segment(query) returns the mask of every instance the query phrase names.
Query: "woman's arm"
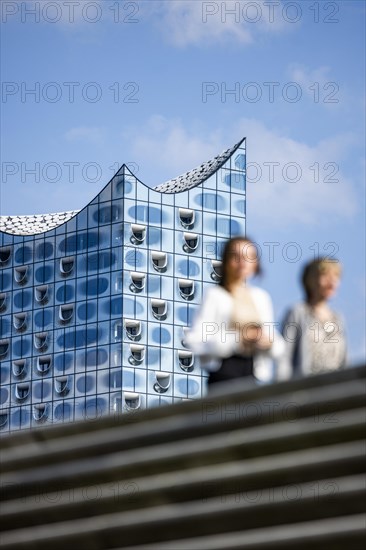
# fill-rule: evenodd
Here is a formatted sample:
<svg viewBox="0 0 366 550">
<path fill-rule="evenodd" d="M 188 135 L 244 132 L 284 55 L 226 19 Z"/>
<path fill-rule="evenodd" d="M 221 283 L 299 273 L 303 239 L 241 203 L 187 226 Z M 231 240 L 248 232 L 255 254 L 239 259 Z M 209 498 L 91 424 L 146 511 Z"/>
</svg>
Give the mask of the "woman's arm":
<svg viewBox="0 0 366 550">
<path fill-rule="evenodd" d="M 257 349 L 262 352 L 267 352 L 271 357 L 275 359 L 283 355 L 285 346 L 284 340 L 283 339 L 277 328 L 277 323 L 274 322 L 273 306 L 271 298 L 267 292 L 257 287 L 252 287 L 252 293 L 253 299 L 257 308 L 262 324 L 260 337 L 257 343 Z"/>
<path fill-rule="evenodd" d="M 282 323 L 281 330 L 285 343 L 285 350 L 281 363 L 282 369 L 288 371 L 292 377 L 296 368 L 296 363 L 299 352 L 301 333 L 302 330 L 299 316 L 296 307 L 287 312 Z"/>
<path fill-rule="evenodd" d="M 215 287 L 208 290 L 197 316 L 194 321 L 191 329 L 187 334 L 187 343 L 194 353 L 199 356 L 208 356 L 220 358 L 224 358 L 234 354 L 239 350 L 241 345 L 239 332 L 232 329 L 230 325 L 230 317 L 232 309 L 232 299 L 229 293 L 223 289 Z"/>
</svg>

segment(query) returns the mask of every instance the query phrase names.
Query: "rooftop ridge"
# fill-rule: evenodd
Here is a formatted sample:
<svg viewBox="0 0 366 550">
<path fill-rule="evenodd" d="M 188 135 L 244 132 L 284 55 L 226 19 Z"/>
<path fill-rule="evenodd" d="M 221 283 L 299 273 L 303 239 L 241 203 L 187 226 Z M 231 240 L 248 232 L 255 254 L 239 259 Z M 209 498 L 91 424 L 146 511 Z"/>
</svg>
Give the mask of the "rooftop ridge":
<svg viewBox="0 0 366 550">
<path fill-rule="evenodd" d="M 27 215 L 0 216 L 0 232 L 20 236 L 24 236 L 40 234 L 58 227 L 69 221 L 73 217 L 79 213 L 82 209 L 55 213 Z M 245 137 L 237 143 L 212 159 L 189 171 L 181 175 L 171 179 L 151 189 L 157 192 L 167 194 L 173 194 L 183 192 L 198 186 L 211 176 L 226 163 L 243 142 Z M 118 175 L 121 169 L 116 172 L 114 177 Z M 136 178 L 139 183 L 145 184 Z"/>
</svg>

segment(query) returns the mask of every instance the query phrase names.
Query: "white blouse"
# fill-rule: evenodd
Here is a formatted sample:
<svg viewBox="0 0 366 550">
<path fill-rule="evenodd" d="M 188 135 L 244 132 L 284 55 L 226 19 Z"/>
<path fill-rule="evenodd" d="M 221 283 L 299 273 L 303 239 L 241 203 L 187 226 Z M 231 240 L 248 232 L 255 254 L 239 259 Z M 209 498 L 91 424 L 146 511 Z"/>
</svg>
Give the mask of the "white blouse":
<svg viewBox="0 0 366 550">
<path fill-rule="evenodd" d="M 219 285 L 215 285 L 208 289 L 200 310 L 194 321 L 192 328 L 187 333 L 186 341 L 193 352 L 201 358 L 201 367 L 208 371 L 214 371 L 219 370 L 223 358 L 242 353 L 240 332 L 232 328 L 232 316 L 234 309 L 234 298 L 229 292 Z M 277 330 L 273 317 L 273 308 L 271 298 L 267 292 L 257 287 L 247 286 L 260 318 L 262 328 L 271 339 L 272 345 L 268 351 L 258 351 L 254 357 L 254 377 L 263 382 L 270 382 L 274 377 L 272 360 L 276 360 L 282 357 L 285 349 L 284 340 Z M 276 378 L 286 378 L 281 373 L 277 371 Z"/>
</svg>

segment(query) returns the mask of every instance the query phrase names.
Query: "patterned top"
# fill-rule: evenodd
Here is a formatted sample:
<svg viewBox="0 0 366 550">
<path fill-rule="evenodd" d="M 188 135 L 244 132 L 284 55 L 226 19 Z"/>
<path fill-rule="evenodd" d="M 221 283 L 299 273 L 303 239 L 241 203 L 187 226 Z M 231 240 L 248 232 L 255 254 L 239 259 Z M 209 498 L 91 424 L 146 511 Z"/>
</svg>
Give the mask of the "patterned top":
<svg viewBox="0 0 366 550">
<path fill-rule="evenodd" d="M 306 336 L 307 337 L 311 360 L 310 365 L 310 373 L 315 374 L 327 371 L 336 370 L 342 366 L 343 360 L 345 354 L 346 344 L 344 333 L 337 320 L 336 316 L 333 312 L 330 320 L 323 323 L 315 316 L 311 315 L 313 323 L 309 325 Z"/>
</svg>

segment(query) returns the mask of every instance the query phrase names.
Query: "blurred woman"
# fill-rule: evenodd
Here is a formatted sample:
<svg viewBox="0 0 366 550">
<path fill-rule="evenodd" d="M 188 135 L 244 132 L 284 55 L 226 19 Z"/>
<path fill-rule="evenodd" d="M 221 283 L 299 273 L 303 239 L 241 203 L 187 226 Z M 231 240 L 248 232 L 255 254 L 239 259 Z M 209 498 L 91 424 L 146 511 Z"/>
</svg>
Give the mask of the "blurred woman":
<svg viewBox="0 0 366 550">
<path fill-rule="evenodd" d="M 305 294 L 305 300 L 292 308 L 285 317 L 282 330 L 286 345 L 285 350 L 285 367 L 295 376 L 303 376 L 337 369 L 346 365 L 346 340 L 344 332 L 344 324 L 340 315 L 331 309 L 328 303 L 329 299 L 333 297 L 340 283 L 341 267 L 339 261 L 320 258 L 307 264 L 303 270 L 302 283 Z"/>
<path fill-rule="evenodd" d="M 209 288 L 193 325 L 187 336 L 187 343 L 195 354 L 200 356 L 202 368 L 209 371 L 208 384 L 239 378 L 248 377 L 269 383 L 273 376 L 272 358 L 280 356 L 284 350 L 284 343 L 280 334 L 276 331 L 274 326 L 272 301 L 267 292 L 257 287 L 247 285 L 248 281 L 261 270 L 256 248 L 252 241 L 244 237 L 237 237 L 228 241 L 225 246 L 222 259 L 222 278 L 220 284 Z"/>
</svg>

